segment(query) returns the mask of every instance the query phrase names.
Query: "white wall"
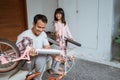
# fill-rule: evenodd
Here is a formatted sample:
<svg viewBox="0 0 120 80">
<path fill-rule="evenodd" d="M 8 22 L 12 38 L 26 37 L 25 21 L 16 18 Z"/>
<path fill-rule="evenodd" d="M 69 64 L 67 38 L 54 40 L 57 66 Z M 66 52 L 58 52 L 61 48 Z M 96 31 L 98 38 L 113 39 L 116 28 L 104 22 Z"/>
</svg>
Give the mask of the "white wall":
<svg viewBox="0 0 120 80">
<path fill-rule="evenodd" d="M 32 26 L 33 18 L 36 14 L 42 14 L 46 15 L 48 19 L 48 23 L 46 27 L 46 31 L 49 31 L 47 30 L 52 31 L 53 31 L 53 27 L 52 24 L 54 12 L 58 5 L 57 2 L 57 0 L 26 0 L 27 2 L 27 9 L 28 23 L 29 28 L 33 27 Z"/>
<path fill-rule="evenodd" d="M 98 37 L 97 39 L 98 35 L 98 9 L 99 11 L 98 6 L 98 0 L 73 0 L 75 1 L 71 0 L 63 0 L 65 1 L 59 0 L 59 7 L 65 8 L 64 9 L 66 16 L 66 18 L 68 22 L 70 28 L 73 36 L 74 36 L 74 39 L 80 42 L 84 48 L 96 49 L 98 44 Z M 78 34 L 80 35 L 75 35 Z"/>
<path fill-rule="evenodd" d="M 120 67 L 120 64 L 116 64 L 115 62 L 111 62 L 112 54 L 111 56 L 112 39 L 114 16 L 114 0 L 73 0 L 58 0 L 59 6 L 60 7 L 62 7 L 65 11 L 67 20 L 70 25 L 69 27 L 70 27 L 71 32 L 73 35 L 75 40 L 81 43 L 82 45 L 82 47 L 78 48 L 78 47 L 72 51 L 70 53 L 76 56 L 76 57 L 92 61 L 106 64 L 111 65 L 118 67 Z"/>
</svg>

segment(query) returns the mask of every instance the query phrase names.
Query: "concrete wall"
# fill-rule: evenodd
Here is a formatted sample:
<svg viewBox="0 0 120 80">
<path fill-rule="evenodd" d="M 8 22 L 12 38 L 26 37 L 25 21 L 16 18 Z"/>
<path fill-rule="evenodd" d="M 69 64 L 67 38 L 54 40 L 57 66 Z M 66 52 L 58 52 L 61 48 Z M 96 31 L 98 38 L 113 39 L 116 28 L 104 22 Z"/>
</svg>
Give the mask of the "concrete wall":
<svg viewBox="0 0 120 80">
<path fill-rule="evenodd" d="M 73 0 L 75 1 L 69 0 L 58 0 L 59 4 L 59 7 L 63 7 L 65 11 L 67 16 L 66 17 L 68 21 L 68 22 L 71 26 L 70 25 L 71 32 L 73 35 L 75 40 L 76 40 L 82 44 L 82 47 L 78 48 L 78 47 L 74 49 L 74 50 L 70 52 L 72 54 L 70 55 L 75 55 L 76 57 L 91 61 L 100 63 L 110 65 L 117 67 L 120 67 L 120 64 L 117 62 L 111 61 L 112 57 L 112 50 L 111 52 L 112 44 L 112 38 L 114 26 L 114 9 L 116 8 L 113 6 L 117 4 L 114 4 L 114 2 L 115 0 L 80 0 Z M 73 4 L 75 5 L 72 5 Z M 69 8 L 71 9 L 68 9 Z"/>
</svg>

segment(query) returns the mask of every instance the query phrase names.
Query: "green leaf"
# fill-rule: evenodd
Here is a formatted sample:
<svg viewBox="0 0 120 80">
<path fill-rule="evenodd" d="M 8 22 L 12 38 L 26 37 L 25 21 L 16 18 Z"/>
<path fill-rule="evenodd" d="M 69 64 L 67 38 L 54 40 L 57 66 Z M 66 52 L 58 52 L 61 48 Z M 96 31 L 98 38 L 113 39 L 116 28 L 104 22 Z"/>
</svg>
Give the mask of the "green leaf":
<svg viewBox="0 0 120 80">
<path fill-rule="evenodd" d="M 120 52 L 119 53 L 118 51 L 117 56 L 120 57 Z"/>
<path fill-rule="evenodd" d="M 116 43 L 120 43 L 120 35 L 118 35 L 117 37 L 116 35 L 115 41 Z"/>
<path fill-rule="evenodd" d="M 120 32 L 120 29 L 118 29 L 118 32 Z"/>
</svg>

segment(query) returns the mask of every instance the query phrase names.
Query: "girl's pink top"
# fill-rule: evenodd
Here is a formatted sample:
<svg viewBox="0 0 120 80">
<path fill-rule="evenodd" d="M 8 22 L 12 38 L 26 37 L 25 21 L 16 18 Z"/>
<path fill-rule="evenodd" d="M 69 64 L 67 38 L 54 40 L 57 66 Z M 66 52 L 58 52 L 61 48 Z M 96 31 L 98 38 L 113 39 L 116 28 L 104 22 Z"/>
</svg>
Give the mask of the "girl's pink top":
<svg viewBox="0 0 120 80">
<path fill-rule="evenodd" d="M 63 35 L 63 33 L 65 37 L 72 39 L 72 36 L 70 32 L 69 28 L 67 24 L 65 26 L 63 23 L 59 22 L 54 22 L 55 31 L 59 33 L 59 35 Z"/>
</svg>

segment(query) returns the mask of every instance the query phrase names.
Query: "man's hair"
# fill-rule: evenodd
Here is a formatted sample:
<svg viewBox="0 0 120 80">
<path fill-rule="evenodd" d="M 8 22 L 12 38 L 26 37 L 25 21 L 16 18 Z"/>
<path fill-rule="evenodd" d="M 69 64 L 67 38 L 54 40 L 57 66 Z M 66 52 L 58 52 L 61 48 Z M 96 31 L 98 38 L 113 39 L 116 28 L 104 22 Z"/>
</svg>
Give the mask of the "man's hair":
<svg viewBox="0 0 120 80">
<path fill-rule="evenodd" d="M 41 14 L 38 14 L 34 16 L 34 21 L 33 19 L 34 23 L 35 24 L 36 24 L 38 20 L 42 20 L 44 23 L 48 23 L 46 22 L 48 21 L 46 16 Z"/>
</svg>

